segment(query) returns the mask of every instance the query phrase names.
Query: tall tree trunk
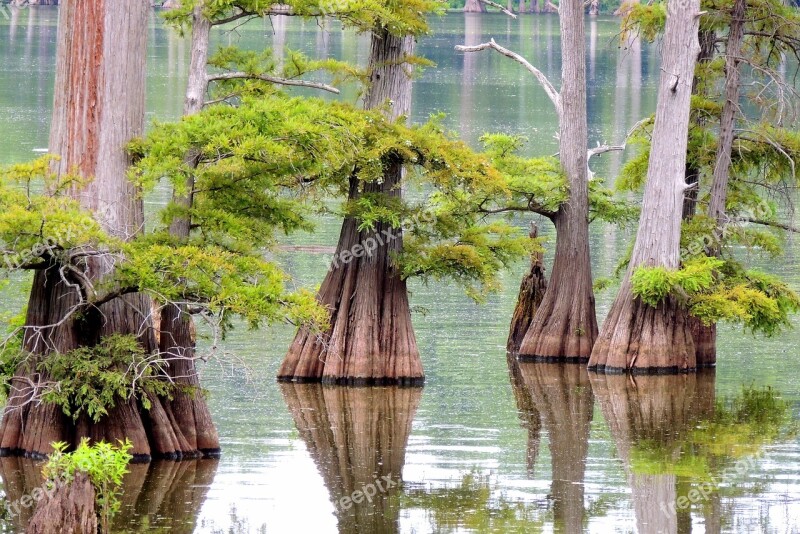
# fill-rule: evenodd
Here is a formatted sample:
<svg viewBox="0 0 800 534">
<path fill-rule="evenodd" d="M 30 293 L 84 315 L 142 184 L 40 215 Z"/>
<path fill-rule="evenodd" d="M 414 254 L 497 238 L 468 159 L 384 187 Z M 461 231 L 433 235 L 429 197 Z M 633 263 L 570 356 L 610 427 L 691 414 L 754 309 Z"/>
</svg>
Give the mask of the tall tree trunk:
<svg viewBox="0 0 800 534">
<path fill-rule="evenodd" d="M 585 34 L 583 4 L 582 0 L 563 0 L 560 9 L 562 59 L 562 75 L 560 127 L 560 161 L 568 179 L 570 190 L 568 201 L 562 205 L 553 219 L 556 229 L 556 250 L 552 273 L 546 292 L 520 348 L 519 356 L 572 361 L 587 361 L 598 332 L 590 262 L 588 229 L 587 147 L 588 143 L 586 93 Z"/>
<path fill-rule="evenodd" d="M 129 163 L 125 145 L 143 132 L 146 43 L 148 4 L 146 0 L 131 1 L 123 11 L 109 1 L 85 2 L 73 0 L 62 3 L 59 20 L 55 99 L 49 152 L 60 156 L 53 169 L 57 174 L 77 173 L 92 180 L 83 188 L 71 192 L 83 207 L 92 211 L 107 233 L 128 240 L 141 231 L 143 223 L 143 202 L 126 174 Z M 156 340 L 150 317 L 151 301 L 146 295 L 136 294 L 112 300 L 77 316 L 64 320 L 79 302 L 75 287 L 62 280 L 56 265 L 35 274 L 29 302 L 23 347 L 34 356 L 16 372 L 0 430 L 0 454 L 21 453 L 37 456 L 52 452 L 52 442 L 59 441 L 76 444 L 84 437 L 112 442 L 127 438 L 133 443 L 132 453 L 136 459 L 149 460 L 153 455 L 173 457 L 198 452 L 193 448 L 187 448 L 178 422 L 171 418 L 160 398 L 151 398 L 151 410 L 144 410 L 136 399 L 120 400 L 97 424 L 83 414 L 75 424 L 52 404 L 31 402 L 30 379 L 47 379 L 36 373 L 36 363 L 50 353 L 95 345 L 101 338 L 114 334 L 135 334 L 145 352 L 156 352 Z M 113 259 L 92 257 L 86 261 L 87 272 L 96 285 L 114 270 Z"/>
<path fill-rule="evenodd" d="M 402 229 L 379 222 L 373 230 L 358 230 L 359 221 L 348 216 L 343 223 L 334 262 L 321 287 L 318 298 L 331 312 L 330 328 L 321 336 L 303 327 L 297 334 L 279 371 L 278 379 L 285 381 L 318 381 L 341 384 L 386 384 L 419 385 L 425 380 L 413 330 L 406 284 L 391 259 L 393 252 L 402 250 Z M 411 103 L 411 67 L 406 60 L 414 53 L 414 37 L 397 37 L 382 29 L 373 33 L 369 65 L 371 76 L 369 89 L 364 99 L 365 109 L 376 109 L 388 103 L 389 118 L 396 119 L 408 115 Z M 378 193 L 391 196 L 400 196 L 403 167 L 400 161 L 386 161 L 383 183 L 361 183 L 355 176 L 350 179 L 349 199 L 357 199 L 363 194 Z"/>
<path fill-rule="evenodd" d="M 726 223 L 726 206 L 734 133 L 735 120 L 739 107 L 740 58 L 744 34 L 744 20 L 746 5 L 746 0 L 735 0 L 731 20 L 731 24 L 727 41 L 725 71 L 726 75 L 725 92 L 725 100 L 722 110 L 716 160 L 715 164 L 708 211 L 708 216 L 715 220 L 718 228 Z"/>
<path fill-rule="evenodd" d="M 198 451 L 207 456 L 218 456 L 220 451 L 218 435 L 205 399 L 201 393 L 199 379 L 195 363 L 196 354 L 194 321 L 184 305 L 169 304 L 160 311 L 159 346 L 160 352 L 170 358 L 169 375 L 178 384 L 189 386 L 188 391 L 177 391 L 172 399 L 165 402 L 165 408 L 168 416 L 181 431 L 183 443 L 180 450 Z M 190 64 L 184 103 L 184 115 L 189 116 L 201 111 L 204 103 L 208 85 L 207 69 L 211 23 L 203 14 L 204 2 L 199 2 L 193 11 Z M 179 241 L 186 241 L 190 236 L 191 219 L 187 216 L 174 218 L 169 229 L 170 235 Z M 183 196 L 174 195 L 173 202 L 185 209 L 192 208 L 194 181 L 190 175 L 186 184 L 187 194 Z M 187 166 L 194 169 L 198 163 L 197 150 L 186 155 Z"/>
<path fill-rule="evenodd" d="M 656 307 L 651 307 L 632 295 L 630 278 L 634 270 L 640 267 L 663 267 L 677 270 L 680 262 L 679 251 L 684 192 L 686 188 L 685 171 L 692 86 L 695 66 L 699 51 L 698 34 L 699 0 L 692 0 L 687 4 L 669 3 L 663 47 L 660 85 L 651 151 L 639 227 L 628 271 L 592 351 L 589 363 L 591 369 L 603 372 L 676 372 L 696 369 L 695 349 L 687 319 L 688 315 L 675 298 L 669 296 Z"/>
<path fill-rule="evenodd" d="M 716 325 L 706 325 L 700 320 L 691 316 L 688 318 L 696 353 L 697 367 L 713 367 L 716 363 Z M 699 182 L 700 170 L 694 162 L 687 160 L 686 169 L 686 181 L 688 187 L 684 198 L 683 211 L 683 220 L 689 220 L 696 214 L 699 189 Z M 707 62 L 714 58 L 716 37 L 716 33 L 712 31 L 700 30 L 699 35 L 699 40 L 701 52 L 698 58 L 698 63 Z M 706 122 L 705 115 L 698 113 L 694 119 L 698 127 L 703 127 Z M 697 95 L 700 89 L 698 77 L 694 76 L 692 93 Z"/>
</svg>

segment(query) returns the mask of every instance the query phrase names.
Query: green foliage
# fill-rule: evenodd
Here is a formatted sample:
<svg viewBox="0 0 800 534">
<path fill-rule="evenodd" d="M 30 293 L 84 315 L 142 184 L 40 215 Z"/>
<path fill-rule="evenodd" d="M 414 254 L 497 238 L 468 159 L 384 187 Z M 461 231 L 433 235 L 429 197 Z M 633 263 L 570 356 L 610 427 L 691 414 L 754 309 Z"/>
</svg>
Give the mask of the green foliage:
<svg viewBox="0 0 800 534">
<path fill-rule="evenodd" d="M 72 189 L 81 187 L 86 182 L 70 175 L 56 178 L 49 170 L 52 157 L 46 156 L 29 163 L 14 165 L 0 171 L 0 251 L 3 255 L 1 267 L 7 271 L 37 265 L 42 265 L 54 259 L 63 257 L 67 250 L 79 246 L 90 246 L 97 247 L 111 241 L 103 232 L 99 224 L 68 195 Z"/>
<path fill-rule="evenodd" d="M 159 243 L 158 236 L 134 242 L 126 250 L 128 260 L 119 266 L 115 275 L 115 282 L 121 286 L 151 293 L 162 303 L 189 302 L 201 306 L 204 312 L 218 316 L 224 331 L 229 327 L 231 316 L 241 317 L 253 328 L 277 321 L 284 320 L 321 327 L 327 323 L 327 313 L 317 304 L 313 293 L 303 290 L 287 294 L 285 290 L 287 276 L 278 266 L 255 255 L 239 254 L 211 245 L 170 243 L 162 234 L 164 241 Z"/>
<path fill-rule="evenodd" d="M 379 224 L 405 228 L 405 249 L 394 258 L 404 275 L 454 279 L 476 298 L 495 287 L 498 271 L 526 253 L 520 233 L 502 221 L 484 221 L 479 206 L 511 197 L 507 182 L 486 157 L 475 153 L 443 129 L 438 118 L 413 128 L 387 120 L 380 112 L 358 110 L 349 105 L 308 98 L 290 98 L 278 94 L 244 99 L 238 107 L 214 106 L 179 123 L 160 125 L 134 148 L 141 156 L 134 171 L 142 184 L 152 188 L 163 176 L 179 191 L 190 175 L 195 183 L 193 205 L 189 210 L 174 203 L 167 208 L 160 233 L 177 217 L 190 217 L 194 229 L 190 246 L 212 248 L 201 273 L 194 274 L 188 257 L 205 257 L 196 251 L 170 249 L 171 257 L 158 250 L 137 250 L 120 269 L 120 283 L 194 301 L 200 297 L 210 305 L 234 306 L 221 298 L 212 301 L 210 291 L 219 291 L 219 278 L 238 276 L 236 295 L 244 293 L 240 281 L 252 280 L 250 260 L 227 271 L 223 263 L 234 264 L 236 254 L 247 256 L 270 244 L 276 229 L 287 231 L 309 227 L 309 206 L 322 204 L 317 199 L 356 194 L 342 205 L 342 214 L 356 219 L 360 230 L 372 230 Z M 389 165 L 406 164 L 405 183 L 397 186 L 418 189 L 423 198 L 402 200 L 381 185 Z M 235 310 L 249 319 L 248 310 L 268 315 L 270 298 L 258 307 L 245 298 Z M 226 274 L 208 278 L 209 283 L 196 287 L 203 275 L 222 271 Z M 196 167 L 186 163 L 187 153 L 196 154 Z M 315 316 L 307 306 L 301 305 L 299 315 Z M 189 276 L 169 274 L 189 268 Z M 436 254 L 444 254 L 439 261 L 431 261 Z M 276 276 L 263 275 L 264 280 L 276 280 Z M 216 255 L 221 264 L 210 263 Z M 297 303 L 283 297 L 282 303 Z"/>
<path fill-rule="evenodd" d="M 169 396 L 177 386 L 165 379 L 158 358 L 145 353 L 133 335 L 114 335 L 103 338 L 96 346 L 79 348 L 65 353 L 51 352 L 37 365 L 37 370 L 52 380 L 45 385 L 41 398 L 43 402 L 54 404 L 60 407 L 64 413 L 76 421 L 84 413 L 96 423 L 120 402 L 126 402 L 132 398 L 138 399 L 145 409 L 150 409 L 150 396 Z"/>
<path fill-rule="evenodd" d="M 121 505 L 119 498 L 123 477 L 128 471 L 127 467 L 133 457 L 129 452 L 133 445 L 126 439 L 117 446 L 102 441 L 90 445 L 88 439 L 84 438 L 73 452 L 67 452 L 68 444 L 60 442 L 53 443 L 54 452 L 49 458 L 43 469 L 43 474 L 50 484 L 70 484 L 78 473 L 85 473 L 95 490 L 97 511 L 100 521 L 101 532 L 109 533 L 109 524 L 112 517 L 118 512 Z"/>
<path fill-rule="evenodd" d="M 635 269 L 631 277 L 631 285 L 633 294 L 647 304 L 654 307 L 660 303 L 669 295 L 685 295 L 694 294 L 709 289 L 714 283 L 715 271 L 725 264 L 722 260 L 711 257 L 704 256 L 688 260 L 681 269 L 668 269 L 660 266 L 656 267 L 639 267 Z"/>
<path fill-rule="evenodd" d="M 446 8 L 446 2 L 439 0 L 342 0 L 334 2 L 327 0 L 287 0 L 280 3 L 286 6 L 297 16 L 335 16 L 347 26 L 362 31 L 370 31 L 376 28 L 386 28 L 394 35 L 421 35 L 428 31 L 426 15 L 440 13 Z M 233 14 L 244 11 L 259 16 L 267 16 L 275 6 L 274 2 L 259 0 L 183 0 L 179 8 L 166 13 L 165 17 L 170 24 L 185 30 L 190 25 L 192 9 L 200 2 L 204 2 L 203 15 L 211 21 L 222 21 Z"/>
<path fill-rule="evenodd" d="M 665 27 L 667 14 L 666 2 L 661 2 L 642 4 L 635 2 L 625 2 L 625 7 L 623 11 L 622 31 L 621 38 L 624 43 L 632 32 L 650 42 L 654 41 L 659 34 L 663 33 Z"/>
<path fill-rule="evenodd" d="M 724 320 L 739 323 L 752 332 L 771 336 L 791 326 L 789 317 L 800 309 L 800 297 L 791 288 L 776 277 L 751 270 L 745 270 L 737 261 L 720 259 L 701 255 L 688 260 L 680 270 L 669 270 L 662 267 L 641 267 L 635 270 L 631 278 L 632 292 L 650 306 L 656 306 L 669 295 L 675 296 L 683 301 L 690 313 L 708 325 Z"/>
</svg>

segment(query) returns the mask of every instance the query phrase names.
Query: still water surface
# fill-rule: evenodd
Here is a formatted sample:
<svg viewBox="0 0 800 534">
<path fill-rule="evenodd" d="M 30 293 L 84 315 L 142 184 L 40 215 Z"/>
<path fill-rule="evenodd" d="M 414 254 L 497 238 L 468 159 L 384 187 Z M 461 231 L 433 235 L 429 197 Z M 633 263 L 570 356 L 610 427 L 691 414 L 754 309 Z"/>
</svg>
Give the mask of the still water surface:
<svg viewBox="0 0 800 534">
<path fill-rule="evenodd" d="M 777 339 L 754 338 L 731 326 L 720 327 L 718 370 L 694 376 L 625 378 L 588 375 L 581 367 L 508 362 L 504 350 L 508 326 L 524 264 L 504 278 L 504 290 L 479 307 L 448 286 L 411 284 L 415 328 L 427 375 L 425 389 L 352 389 L 276 384 L 273 377 L 294 332 L 280 325 L 265 332 L 234 331 L 224 348 L 247 363 L 247 371 L 229 362 L 209 364 L 203 372 L 224 452 L 222 460 L 135 466 L 126 483 L 123 509 L 116 521 L 116 532 L 296 532 L 300 533 L 553 532 L 576 533 L 800 532 L 800 442 L 792 430 L 800 413 L 800 333 L 793 331 Z M 506 17 L 450 15 L 433 21 L 433 34 L 421 40 L 419 52 L 437 63 L 418 77 L 414 91 L 413 121 L 420 121 L 436 111 L 448 113 L 447 123 L 475 147 L 482 132 L 502 131 L 529 136 L 529 154 L 550 154 L 556 151 L 556 119 L 548 99 L 518 65 L 496 54 L 457 55 L 452 47 L 494 39 L 522 53 L 554 80 L 560 71 L 558 20 L 552 16 Z M 37 8 L 0 13 L 0 163 L 24 162 L 47 143 L 53 87 L 57 8 Z M 587 21 L 590 142 L 619 142 L 629 127 L 654 109 L 659 50 L 643 43 L 619 48 L 616 20 L 599 18 Z M 253 49 L 289 46 L 315 56 L 335 56 L 363 63 L 368 53 L 367 39 L 331 26 L 279 18 L 216 34 L 217 44 L 235 43 Z M 153 19 L 149 41 L 148 112 L 150 119 L 171 119 L 180 115 L 189 44 Z M 591 232 L 595 276 L 609 276 L 632 236 L 629 230 L 597 226 Z M 0 464 L 4 492 L 13 500 L 37 484 L 39 466 L 27 460 L 3 459 Z M 313 287 L 322 280 L 327 264 L 319 254 L 285 253 L 277 256 L 298 285 Z M 322 219 L 317 233 L 291 237 L 292 243 L 334 246 L 339 232 L 336 219 Z M 786 277 L 800 290 L 795 258 L 800 248 L 790 241 L 786 257 L 764 263 L 763 269 Z M 597 175 L 612 179 L 625 159 L 613 154 L 592 164 Z M 18 288 L 2 292 L 3 312 L 22 304 L 25 295 Z M 606 315 L 614 290 L 598 293 L 598 316 Z M 22 532 L 25 515 L 2 522 L 3 531 Z M 342 98 L 356 100 L 355 90 L 347 87 Z M 163 202 L 156 194 L 149 206 Z"/>
</svg>

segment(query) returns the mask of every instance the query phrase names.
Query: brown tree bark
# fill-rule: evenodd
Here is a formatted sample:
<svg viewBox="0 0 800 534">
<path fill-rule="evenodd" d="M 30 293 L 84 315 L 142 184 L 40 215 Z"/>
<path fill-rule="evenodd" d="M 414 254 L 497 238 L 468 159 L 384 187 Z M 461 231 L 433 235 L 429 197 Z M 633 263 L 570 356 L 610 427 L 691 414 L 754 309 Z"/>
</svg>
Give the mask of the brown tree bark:
<svg viewBox="0 0 800 534">
<path fill-rule="evenodd" d="M 674 372 L 694 370 L 697 366 L 695 348 L 687 319 L 688 315 L 675 298 L 668 297 L 656 307 L 651 307 L 632 295 L 630 278 L 634 270 L 640 267 L 663 267 L 676 270 L 679 266 L 680 236 L 684 193 L 686 189 L 685 172 L 691 92 L 695 66 L 699 51 L 698 34 L 699 0 L 693 0 L 686 4 L 670 3 L 662 50 L 662 70 L 650 158 L 639 227 L 628 271 L 592 351 L 589 363 L 590 369 L 600 372 Z"/>
<path fill-rule="evenodd" d="M 278 373 L 280 381 L 320 381 L 331 384 L 371 385 L 380 384 L 421 385 L 425 379 L 412 325 L 406 283 L 391 259 L 393 253 L 402 249 L 402 229 L 379 222 L 373 230 L 358 230 L 359 221 L 348 216 L 343 223 L 334 261 L 319 291 L 318 299 L 330 312 L 330 327 L 321 336 L 302 327 L 295 338 Z M 389 118 L 397 119 L 408 114 L 411 102 L 411 67 L 405 60 L 414 53 L 414 37 L 395 37 L 384 29 L 373 32 L 369 65 L 371 76 L 369 89 L 364 99 L 365 109 L 376 109 L 388 103 Z M 350 179 L 349 199 L 354 199 L 363 194 L 378 193 L 393 196 L 401 196 L 402 164 L 398 161 L 386 161 L 384 179 L 381 183 L 361 183 L 355 176 Z"/>
<path fill-rule="evenodd" d="M 529 431 L 529 443 L 534 440 L 538 454 L 539 434 L 542 425 L 547 432 L 552 464 L 552 485 L 551 492 L 556 532 L 582 532 L 585 517 L 584 498 L 584 481 L 591 423 L 593 416 L 594 399 L 587 370 L 582 366 L 524 362 L 512 362 L 519 370 L 515 373 L 518 378 L 515 388 L 522 391 L 514 393 L 518 400 L 518 408 Z M 532 459 L 529 445 L 529 461 L 535 461 L 535 455 Z M 518 399 L 529 399 L 521 404 Z"/>
<path fill-rule="evenodd" d="M 146 0 L 131 1 L 123 11 L 107 0 L 90 2 L 66 1 L 60 7 L 55 98 L 49 150 L 61 158 L 52 165 L 56 174 L 77 173 L 91 179 L 87 185 L 71 192 L 84 208 L 92 211 L 107 233 L 128 240 L 141 231 L 144 217 L 141 197 L 126 175 L 129 161 L 125 146 L 132 138 L 143 134 L 146 43 L 148 4 Z M 81 302 L 74 282 L 61 276 L 56 265 L 36 272 L 29 301 L 23 348 L 34 356 L 16 372 L 0 430 L 0 454 L 23 454 L 37 456 L 52 453 L 51 443 L 58 440 L 76 445 L 82 437 L 113 442 L 127 438 L 134 444 L 131 452 L 137 460 L 148 460 L 153 456 L 175 457 L 198 454 L 197 447 L 185 440 L 183 423 L 170 416 L 170 406 L 153 397 L 153 407 L 147 412 L 136 399 L 120 400 L 98 424 L 83 415 L 75 424 L 54 405 L 36 402 L 31 384 L 48 378 L 37 373 L 36 362 L 55 351 L 63 352 L 97 344 L 103 337 L 115 334 L 134 334 L 146 352 L 154 352 L 157 348 L 150 312 L 151 298 L 140 294 L 127 295 L 96 306 L 84 306 L 79 314 L 70 315 Z M 114 270 L 114 258 L 88 257 L 84 269 L 95 286 Z"/>
<path fill-rule="evenodd" d="M 98 523 L 95 508 L 95 491 L 87 475 L 79 472 L 69 484 L 58 483 L 52 493 L 46 495 L 38 502 L 26 532 L 33 534 L 96 534 L 98 530 Z"/>
<path fill-rule="evenodd" d="M 399 532 L 399 508 L 392 498 L 400 488 L 406 448 L 412 424 L 422 393 L 420 388 L 336 388 L 315 384 L 282 384 L 281 390 L 299 432 L 328 489 L 338 521 L 340 532 L 387 533 Z M 370 500 L 346 502 L 343 498 L 351 498 L 356 490 L 365 492 L 370 485 L 376 490 Z"/>
<path fill-rule="evenodd" d="M 562 59 L 562 87 L 560 95 L 560 161 L 568 180 L 570 189 L 568 201 L 561 206 L 553 218 L 556 229 L 556 249 L 552 273 L 543 299 L 519 349 L 519 356 L 568 361 L 587 361 L 598 332 L 592 283 L 588 233 L 587 148 L 588 142 L 587 119 L 584 10 L 582 0 L 566 0 L 561 3 L 560 12 Z"/>
<path fill-rule="evenodd" d="M 531 257 L 531 265 L 529 273 L 523 278 L 512 319 L 507 344 L 507 352 L 514 354 L 518 353 L 522 342 L 534 316 L 543 299 L 547 286 L 542 252 L 536 252 Z M 530 239 L 535 239 L 538 235 L 538 229 L 535 224 L 531 224 Z"/>
</svg>

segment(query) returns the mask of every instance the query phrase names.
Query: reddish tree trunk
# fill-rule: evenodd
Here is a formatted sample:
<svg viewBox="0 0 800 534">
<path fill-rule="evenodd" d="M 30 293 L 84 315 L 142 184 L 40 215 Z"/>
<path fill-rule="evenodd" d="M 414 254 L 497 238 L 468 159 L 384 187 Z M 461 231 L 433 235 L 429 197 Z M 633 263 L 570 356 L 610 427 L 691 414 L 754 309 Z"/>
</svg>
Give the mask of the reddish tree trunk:
<svg viewBox="0 0 800 534">
<path fill-rule="evenodd" d="M 519 356 L 569 361 L 587 361 L 598 332 L 593 291 L 589 249 L 588 228 L 587 148 L 588 141 L 587 122 L 584 10 L 582 0 L 566 0 L 561 3 L 562 88 L 560 95 L 561 108 L 560 121 L 560 161 L 569 181 L 570 191 L 569 200 L 561 206 L 553 219 L 556 229 L 556 250 L 552 273 L 546 292 L 520 347 Z"/>
<path fill-rule="evenodd" d="M 88 477 L 84 473 L 78 472 L 73 481 L 68 484 L 58 483 L 51 494 L 47 494 L 39 501 L 26 531 L 31 534 L 97 534 L 98 530 L 97 518 L 95 508 L 95 491 Z"/>
<path fill-rule="evenodd" d="M 656 307 L 650 307 L 632 294 L 630 278 L 634 270 L 640 267 L 678 268 L 683 199 L 686 188 L 685 173 L 691 93 L 695 66 L 699 51 L 698 34 L 699 0 L 694 0 L 686 4 L 669 4 L 663 48 L 662 70 L 648 172 L 639 227 L 628 271 L 591 354 L 589 368 L 602 372 L 670 372 L 694 370 L 697 366 L 694 344 L 687 319 L 688 315 L 675 298 L 667 297 Z"/>
<path fill-rule="evenodd" d="M 330 311 L 330 328 L 320 336 L 304 327 L 298 332 L 279 371 L 278 379 L 284 381 L 321 381 L 326 383 L 366 385 L 381 384 L 422 385 L 424 376 L 412 325 L 406 284 L 391 259 L 392 253 L 402 249 L 402 230 L 380 222 L 373 230 L 358 230 L 359 221 L 349 216 L 344 220 L 334 262 L 321 287 L 318 298 Z M 394 119 L 407 115 L 410 109 L 411 89 L 410 67 L 405 61 L 414 51 L 414 37 L 396 37 L 384 30 L 373 34 L 370 60 L 371 84 L 365 99 L 365 109 L 376 109 L 391 100 L 390 115 Z M 398 161 L 387 161 L 383 183 L 362 183 L 355 177 L 351 178 L 349 198 L 354 199 L 363 194 L 378 193 L 393 196 L 401 195 L 402 164 Z"/>
<path fill-rule="evenodd" d="M 175 450 L 198 451 L 207 456 L 217 456 L 220 451 L 218 435 L 205 399 L 200 392 L 200 384 L 195 363 L 196 355 L 195 331 L 193 320 L 185 305 L 168 305 L 160 311 L 159 348 L 161 353 L 172 359 L 169 369 L 169 375 L 178 384 L 189 387 L 189 391 L 177 391 L 172 398 L 164 403 L 166 414 L 173 425 L 182 430 L 181 435 L 176 435 L 180 446 Z M 207 69 L 211 24 L 203 14 L 204 2 L 199 2 L 192 12 L 192 32 L 190 66 L 184 105 L 184 116 L 190 116 L 202 110 L 208 85 Z M 170 224 L 169 234 L 180 241 L 188 240 L 192 223 L 188 217 L 178 217 Z M 193 202 L 194 179 L 189 177 L 187 184 L 187 196 L 174 196 L 173 200 L 176 204 L 188 209 Z M 187 166 L 197 167 L 197 155 L 193 152 L 186 155 Z"/>
<path fill-rule="evenodd" d="M 143 202 L 126 174 L 129 163 L 125 145 L 143 132 L 147 14 L 148 3 L 144 0 L 128 3 L 123 11 L 109 1 L 83 2 L 72 0 L 63 3 L 60 9 L 55 99 L 49 151 L 61 157 L 54 165 L 54 171 L 61 175 L 76 172 L 92 179 L 86 187 L 71 192 L 85 209 L 92 210 L 106 232 L 128 240 L 142 230 Z M 174 415 L 168 403 L 156 398 L 150 399 L 154 406 L 147 412 L 135 399 L 119 401 L 100 422 L 95 423 L 84 415 L 75 424 L 54 405 L 33 402 L 32 382 L 48 379 L 36 372 L 35 363 L 54 351 L 64 352 L 80 347 L 96 345 L 101 338 L 114 334 L 134 334 L 146 352 L 154 352 L 157 346 L 150 316 L 151 299 L 144 295 L 136 294 L 114 299 L 97 307 L 87 307 L 82 313 L 66 318 L 79 301 L 77 290 L 62 279 L 56 266 L 35 273 L 28 309 L 23 348 L 34 356 L 16 372 L 0 431 L 0 454 L 21 453 L 38 456 L 52 452 L 51 442 L 60 441 L 76 444 L 84 437 L 112 442 L 127 438 L 134 444 L 131 452 L 137 460 L 148 460 L 153 456 L 175 457 L 198 454 L 198 446 L 184 437 L 185 420 Z M 96 285 L 114 270 L 114 262 L 108 259 L 89 258 L 86 262 L 87 273 Z"/>
</svg>

